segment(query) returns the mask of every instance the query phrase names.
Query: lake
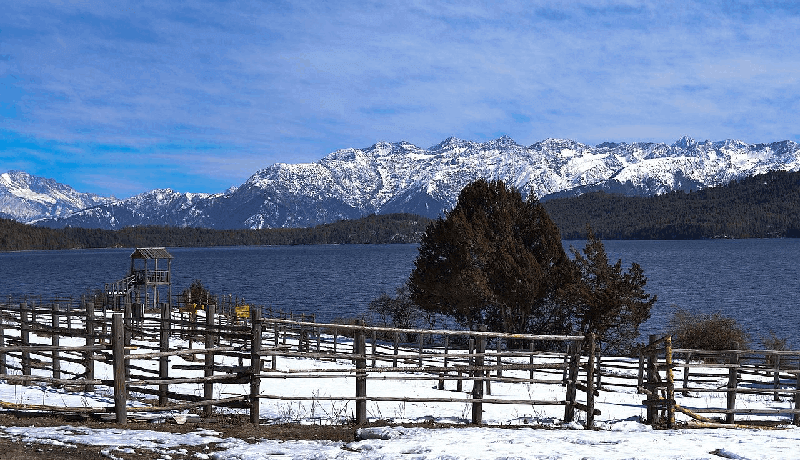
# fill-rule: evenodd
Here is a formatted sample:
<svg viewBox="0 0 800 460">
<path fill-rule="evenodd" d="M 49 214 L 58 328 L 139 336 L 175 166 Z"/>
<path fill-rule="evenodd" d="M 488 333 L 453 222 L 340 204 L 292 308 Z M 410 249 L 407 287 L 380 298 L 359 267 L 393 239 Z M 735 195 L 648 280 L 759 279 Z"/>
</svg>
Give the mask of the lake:
<svg viewBox="0 0 800 460">
<path fill-rule="evenodd" d="M 662 332 L 675 305 L 691 311 L 718 312 L 734 317 L 752 333 L 754 342 L 773 331 L 780 337 L 789 337 L 792 349 L 800 348 L 797 332 L 800 321 L 796 313 L 800 292 L 800 240 L 794 239 L 748 240 L 646 241 L 604 241 L 610 261 L 621 259 L 625 268 L 635 261 L 642 266 L 648 279 L 647 291 L 659 296 L 651 317 L 642 329 L 643 334 Z M 338 317 L 353 317 L 365 312 L 369 302 L 383 292 L 391 293 L 407 279 L 417 253 L 416 245 L 323 245 L 317 246 L 220 247 L 216 248 L 172 248 L 173 293 L 178 293 L 198 278 L 213 294 L 230 294 L 244 298 L 249 302 L 287 311 L 315 313 L 319 321 L 328 321 Z M 132 249 L 97 249 L 91 250 L 0 252 L 0 295 L 76 296 L 102 287 L 106 283 L 123 277 L 129 268 Z M 564 241 L 565 246 L 583 247 L 584 241 Z"/>
</svg>

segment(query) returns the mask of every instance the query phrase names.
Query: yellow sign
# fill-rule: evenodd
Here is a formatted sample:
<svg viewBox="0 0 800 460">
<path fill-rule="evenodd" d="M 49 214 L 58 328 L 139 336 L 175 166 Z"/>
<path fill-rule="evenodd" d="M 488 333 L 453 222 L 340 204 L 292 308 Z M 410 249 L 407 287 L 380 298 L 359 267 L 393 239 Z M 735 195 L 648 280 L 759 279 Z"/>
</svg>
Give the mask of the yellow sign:
<svg viewBox="0 0 800 460">
<path fill-rule="evenodd" d="M 249 318 L 250 316 L 250 306 L 248 305 L 242 305 L 240 306 L 236 306 L 235 309 L 236 316 L 239 318 Z"/>
<path fill-rule="evenodd" d="M 190 304 L 187 304 L 179 309 L 181 313 L 197 313 L 198 309 L 204 309 L 204 305 L 198 305 L 194 303 Z"/>
</svg>

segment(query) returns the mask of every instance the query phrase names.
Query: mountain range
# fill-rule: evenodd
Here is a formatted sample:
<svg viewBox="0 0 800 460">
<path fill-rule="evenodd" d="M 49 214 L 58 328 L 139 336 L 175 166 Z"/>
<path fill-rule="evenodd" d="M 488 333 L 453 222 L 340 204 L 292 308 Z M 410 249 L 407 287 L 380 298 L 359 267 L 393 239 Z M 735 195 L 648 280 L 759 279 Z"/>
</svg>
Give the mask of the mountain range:
<svg viewBox="0 0 800 460">
<path fill-rule="evenodd" d="M 631 196 L 657 195 L 676 190 L 698 190 L 773 170 L 800 171 L 800 146 L 791 140 L 757 145 L 735 140 L 698 142 L 685 136 L 671 145 L 660 143 L 606 143 L 590 146 L 570 140 L 549 139 L 524 147 L 507 137 L 481 143 L 450 138 L 426 149 L 404 142 L 380 142 L 368 148 L 338 150 L 313 163 L 293 164 L 278 163 L 254 173 L 245 183 L 218 194 L 188 194 L 166 189 L 157 189 L 122 200 L 77 192 L 68 186 L 16 170 L 0 175 L 0 216 L 48 227 L 77 227 L 115 229 L 131 226 L 157 225 L 227 229 L 252 228 L 305 227 L 373 214 L 410 213 L 435 218 L 453 207 L 461 189 L 476 178 L 499 179 L 518 188 L 525 196 L 532 193 L 544 201 L 556 197 L 572 196 L 599 190 Z"/>
<path fill-rule="evenodd" d="M 9 218 L 22 222 L 30 222 L 42 219 L 64 217 L 85 209 L 118 201 L 113 197 L 103 197 L 95 194 L 78 192 L 71 187 L 51 179 L 34 176 L 22 171 L 9 171 L 0 175 L 0 217 Z"/>
</svg>

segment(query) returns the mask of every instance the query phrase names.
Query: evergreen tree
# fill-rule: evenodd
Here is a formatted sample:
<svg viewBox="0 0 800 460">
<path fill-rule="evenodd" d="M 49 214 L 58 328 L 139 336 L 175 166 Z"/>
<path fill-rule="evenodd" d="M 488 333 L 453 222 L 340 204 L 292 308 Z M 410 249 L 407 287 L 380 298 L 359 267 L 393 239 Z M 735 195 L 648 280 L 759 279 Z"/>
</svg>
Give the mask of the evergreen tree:
<svg viewBox="0 0 800 460">
<path fill-rule="evenodd" d="M 566 333 L 570 327 L 569 310 L 563 306 L 560 288 L 571 281 L 574 271 L 570 260 L 565 254 L 558 229 L 534 196 L 525 202 L 517 190 L 510 189 L 501 181 L 488 181 L 481 179 L 462 189 L 454 209 L 429 225 L 420 243 L 419 252 L 409 282 L 412 300 L 423 310 L 448 315 L 464 326 L 473 329 L 482 323 L 491 330 L 518 333 Z"/>
<path fill-rule="evenodd" d="M 202 285 L 201 280 L 194 280 L 190 286 L 182 292 L 182 299 L 185 304 L 195 304 L 199 306 L 204 305 L 216 305 L 216 297 L 212 295 L 206 287 Z"/>
<path fill-rule="evenodd" d="M 639 326 L 650 317 L 651 306 L 656 302 L 656 296 L 647 294 L 644 290 L 647 280 L 641 267 L 634 262 L 626 272 L 623 272 L 621 259 L 611 266 L 602 243 L 589 228 L 586 246 L 583 250 L 583 254 L 575 248 L 571 248 L 581 278 L 570 288 L 573 295 L 572 300 L 576 322 L 581 333 L 595 333 L 602 350 L 609 353 L 624 353 L 629 352 L 639 334 Z"/>
</svg>

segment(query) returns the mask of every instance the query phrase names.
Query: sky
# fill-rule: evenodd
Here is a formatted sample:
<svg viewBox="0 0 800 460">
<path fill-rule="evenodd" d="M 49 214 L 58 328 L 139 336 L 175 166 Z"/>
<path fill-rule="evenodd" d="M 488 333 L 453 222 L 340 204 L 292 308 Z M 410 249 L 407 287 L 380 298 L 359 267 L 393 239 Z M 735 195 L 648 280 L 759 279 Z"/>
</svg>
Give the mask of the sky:
<svg viewBox="0 0 800 460">
<path fill-rule="evenodd" d="M 507 135 L 526 146 L 547 138 L 565 138 L 588 144 L 643 141 L 673 143 L 684 134 L 699 140 L 739 139 L 749 143 L 800 140 L 800 4 L 793 2 L 694 2 L 577 0 L 568 2 L 387 1 L 337 2 L 307 0 L 295 2 L 42 1 L 4 2 L 0 16 L 0 173 L 14 169 L 54 179 L 83 191 L 123 198 L 157 188 L 213 193 L 241 184 L 256 171 L 276 163 L 315 162 L 336 149 L 368 147 L 380 141 L 406 141 L 426 149 L 450 136 L 481 142 Z"/>
</svg>

